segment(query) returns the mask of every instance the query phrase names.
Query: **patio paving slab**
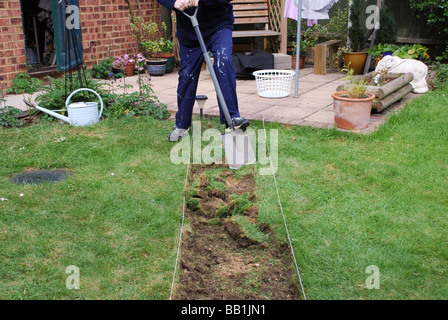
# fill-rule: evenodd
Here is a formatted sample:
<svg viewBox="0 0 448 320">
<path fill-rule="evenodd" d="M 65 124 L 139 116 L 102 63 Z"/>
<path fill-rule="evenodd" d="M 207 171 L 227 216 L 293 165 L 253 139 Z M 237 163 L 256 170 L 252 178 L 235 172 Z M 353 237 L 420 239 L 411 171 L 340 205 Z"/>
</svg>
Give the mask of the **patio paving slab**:
<svg viewBox="0 0 448 320">
<path fill-rule="evenodd" d="M 344 74 L 333 70 L 325 75 L 314 75 L 314 70 L 312 66 L 305 66 L 299 73 L 299 95 L 295 98 L 295 78 L 292 83 L 289 96 L 284 98 L 264 98 L 259 96 L 255 80 L 237 79 L 237 92 L 240 111 L 241 115 L 251 120 L 259 120 L 263 119 L 268 122 L 278 122 L 287 125 L 313 126 L 323 128 L 334 128 L 333 101 L 331 95 L 341 83 L 345 83 Z M 150 77 L 154 92 L 160 102 L 166 104 L 169 110 L 173 115 L 177 110 L 177 89 L 178 75 L 176 70 L 160 77 Z M 203 112 L 207 116 L 219 116 L 218 103 L 214 86 L 210 75 L 206 69 L 202 69 L 199 80 L 197 94 L 208 96 Z M 405 106 L 406 102 L 420 95 L 411 94 L 399 102 L 378 114 L 372 114 L 368 129 L 359 131 L 359 133 L 370 133 L 384 123 L 391 112 L 396 112 Z M 23 104 L 23 95 L 7 95 L 6 99 L 7 105 L 12 105 L 23 110 L 29 109 Z M 127 90 L 130 92 L 138 90 L 137 76 L 126 77 L 126 84 L 131 84 L 133 88 Z M 124 83 L 117 81 L 114 85 L 114 91 L 118 93 L 123 92 L 117 86 Z M 201 113 L 196 103 L 192 112 L 196 114 Z M 33 100 L 38 95 L 33 94 Z M 107 90 L 108 83 L 104 86 Z"/>
</svg>

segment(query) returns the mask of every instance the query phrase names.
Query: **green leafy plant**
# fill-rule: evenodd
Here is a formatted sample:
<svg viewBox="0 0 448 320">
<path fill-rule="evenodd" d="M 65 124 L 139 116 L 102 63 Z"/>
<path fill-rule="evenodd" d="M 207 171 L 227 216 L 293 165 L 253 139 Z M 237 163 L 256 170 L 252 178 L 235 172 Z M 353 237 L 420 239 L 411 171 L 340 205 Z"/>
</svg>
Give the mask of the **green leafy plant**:
<svg viewBox="0 0 448 320">
<path fill-rule="evenodd" d="M 15 77 L 13 81 L 12 87 L 7 89 L 7 93 L 10 94 L 23 94 L 25 93 L 32 94 L 40 90 L 41 88 L 42 80 L 35 78 L 31 77 L 29 73 L 20 73 L 15 76 Z"/>
<path fill-rule="evenodd" d="M 17 126 L 19 125 L 19 121 L 14 117 L 24 112 L 20 110 L 11 106 L 6 105 L 6 100 L 4 96 L 4 87 L 3 83 L 0 83 L 0 126 L 7 127 L 12 127 Z M 4 76 L 0 76 L 0 81 L 4 80 Z"/>
<path fill-rule="evenodd" d="M 116 94 L 112 94 L 111 99 L 104 111 L 104 114 L 108 117 L 115 118 L 119 118 L 123 116 L 150 116 L 156 119 L 162 120 L 167 119 L 170 115 L 166 105 L 162 104 L 154 94 L 150 79 L 146 74 L 139 74 L 138 81 L 139 90 L 131 93 Z"/>
<path fill-rule="evenodd" d="M 382 54 L 386 52 L 392 52 L 392 53 L 398 49 L 399 49 L 399 46 L 394 44 L 385 44 L 379 43 L 381 44 L 376 45 L 371 49 L 368 50 L 368 52 L 372 57 L 376 58 L 378 57 Z"/>
<path fill-rule="evenodd" d="M 377 31 L 376 40 L 377 43 L 396 43 L 397 39 L 397 31 L 396 22 L 393 13 L 388 9 L 386 5 L 383 5 L 380 10 L 380 27 Z"/>
<path fill-rule="evenodd" d="M 65 108 L 65 99 L 70 93 L 80 88 L 89 88 L 94 90 L 105 100 L 108 93 L 101 89 L 102 83 L 95 80 L 90 77 L 87 77 L 86 82 L 79 83 L 79 77 L 72 77 L 73 84 L 73 88 L 68 88 L 66 93 L 66 82 L 68 83 L 70 79 L 65 76 L 58 79 L 50 77 L 47 78 L 49 85 L 42 88 L 43 92 L 37 96 L 36 101 L 38 101 L 40 106 L 52 110 L 62 109 Z M 80 93 L 72 97 L 71 102 L 76 102 L 85 101 L 84 94 Z M 91 101 L 96 101 L 97 99 L 94 95 L 88 96 Z"/>
<path fill-rule="evenodd" d="M 5 106 L 0 108 L 0 126 L 7 127 L 15 127 L 20 126 L 20 122 L 14 117 L 23 113 L 23 111 L 14 107 L 10 106 Z"/>
<path fill-rule="evenodd" d="M 349 81 L 349 84 L 345 87 L 348 94 L 350 98 L 355 99 L 359 99 L 364 97 L 367 89 L 367 87 L 365 84 L 365 80 L 361 77 L 355 77 L 354 74 L 354 70 L 349 67 L 349 66 L 341 71 L 346 72 L 348 73 L 344 79 Z"/>
<path fill-rule="evenodd" d="M 347 26 L 349 15 L 350 2 L 348 0 L 345 5 L 342 9 L 338 8 L 334 14 L 333 14 L 327 27 L 329 33 L 335 38 L 339 38 L 342 42 L 342 47 L 346 46 L 346 42 L 348 34 L 348 30 Z"/>
<path fill-rule="evenodd" d="M 431 68 L 434 72 L 435 76 L 435 78 L 431 83 L 434 88 L 439 88 L 444 86 L 448 84 L 448 64 L 444 64 L 439 62 L 435 62 L 432 66 Z"/>
<path fill-rule="evenodd" d="M 174 43 L 172 40 L 168 39 L 163 39 L 162 37 L 161 42 L 161 52 L 167 53 L 171 53 L 173 49 Z"/>
<path fill-rule="evenodd" d="M 409 4 L 411 8 L 415 9 L 417 13 L 417 17 L 422 18 L 423 21 L 425 21 L 434 39 L 441 40 L 445 42 L 444 48 L 444 52 L 440 58 L 443 59 L 448 60 L 448 0 L 409 0 Z"/>
<path fill-rule="evenodd" d="M 101 79 L 109 79 L 111 71 L 113 61 L 112 57 L 109 57 L 109 58 L 93 65 L 89 71 L 91 76 L 94 78 Z"/>
<path fill-rule="evenodd" d="M 334 55 L 333 57 L 333 61 L 334 65 L 332 67 L 340 70 L 342 66 L 342 64 L 344 53 L 353 52 L 353 51 L 350 47 L 344 46 L 340 46 Z"/>
<path fill-rule="evenodd" d="M 308 48 L 311 48 L 315 46 L 318 42 L 320 37 L 321 37 L 327 33 L 327 29 L 324 25 L 316 24 L 311 27 L 307 28 L 301 38 L 300 45 L 300 56 L 306 56 Z M 295 54 L 297 53 L 297 45 L 296 41 L 292 41 L 292 46 L 293 48 L 292 53 Z"/>
<path fill-rule="evenodd" d="M 419 44 L 414 44 L 416 45 L 406 45 L 398 47 L 393 53 L 393 55 L 399 57 L 403 59 L 416 59 L 420 60 L 424 62 L 429 62 L 431 59 L 427 52 L 428 48 Z"/>
<path fill-rule="evenodd" d="M 420 60 L 424 62 L 429 62 L 431 59 L 427 52 L 428 48 L 419 44 L 411 45 L 405 45 L 401 46 L 393 44 L 379 44 L 368 50 L 368 52 L 371 56 L 375 58 L 379 58 L 383 53 L 388 52 L 392 52 L 394 56 L 399 57 L 403 59 L 416 59 Z"/>
<path fill-rule="evenodd" d="M 167 26 L 165 22 L 161 22 L 161 28 L 157 22 L 156 10 L 154 14 L 150 21 L 146 21 L 141 17 L 136 17 L 131 13 L 130 19 L 131 21 L 131 28 L 133 36 L 142 47 L 144 56 L 149 58 L 156 59 L 161 52 L 171 52 L 174 44 L 166 35 L 167 31 Z"/>
<path fill-rule="evenodd" d="M 359 52 L 364 48 L 365 42 L 365 32 L 363 27 L 363 23 L 361 18 L 362 16 L 362 0 L 353 0 L 352 6 L 351 4 L 350 9 L 350 16 L 351 26 L 348 30 L 348 36 L 350 40 L 350 48 L 355 52 Z"/>
</svg>

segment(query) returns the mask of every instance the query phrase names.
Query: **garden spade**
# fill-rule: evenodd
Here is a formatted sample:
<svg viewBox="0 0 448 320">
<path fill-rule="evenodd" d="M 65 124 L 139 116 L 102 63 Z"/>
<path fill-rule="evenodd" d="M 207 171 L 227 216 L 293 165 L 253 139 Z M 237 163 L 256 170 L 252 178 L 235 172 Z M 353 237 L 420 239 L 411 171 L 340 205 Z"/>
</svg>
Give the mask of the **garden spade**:
<svg viewBox="0 0 448 320">
<path fill-rule="evenodd" d="M 199 42 L 208 68 L 220 103 L 227 122 L 230 128 L 230 132 L 226 132 L 222 137 L 225 151 L 226 159 L 230 169 L 238 169 L 246 164 L 252 164 L 256 162 L 256 160 L 248 133 L 240 129 L 235 130 L 224 98 L 218 81 L 205 45 L 199 26 L 197 18 L 198 7 L 196 7 L 193 15 L 190 15 L 185 12 L 183 12 L 191 21 Z"/>
</svg>

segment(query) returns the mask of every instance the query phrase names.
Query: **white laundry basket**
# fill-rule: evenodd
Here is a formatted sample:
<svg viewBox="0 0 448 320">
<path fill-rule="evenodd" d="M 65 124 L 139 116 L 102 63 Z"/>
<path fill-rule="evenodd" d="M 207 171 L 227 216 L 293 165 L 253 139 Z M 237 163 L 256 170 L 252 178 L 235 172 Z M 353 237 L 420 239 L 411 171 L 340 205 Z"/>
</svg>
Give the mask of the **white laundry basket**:
<svg viewBox="0 0 448 320">
<path fill-rule="evenodd" d="M 281 98 L 289 96 L 293 79 L 295 72 L 288 70 L 283 70 L 267 69 L 253 72 L 254 77 L 255 76 L 258 93 L 261 97 L 270 98 Z"/>
</svg>

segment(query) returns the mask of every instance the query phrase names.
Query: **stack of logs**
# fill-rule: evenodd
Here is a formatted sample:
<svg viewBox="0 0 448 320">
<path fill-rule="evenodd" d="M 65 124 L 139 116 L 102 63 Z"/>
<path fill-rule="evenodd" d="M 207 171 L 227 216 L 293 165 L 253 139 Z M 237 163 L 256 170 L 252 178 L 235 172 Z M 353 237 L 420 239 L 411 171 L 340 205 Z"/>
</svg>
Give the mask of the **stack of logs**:
<svg viewBox="0 0 448 320">
<path fill-rule="evenodd" d="M 379 112 L 390 106 L 394 103 L 405 97 L 405 96 L 413 91 L 413 87 L 410 83 L 413 81 L 414 77 L 413 73 L 399 74 L 388 73 L 386 77 L 395 79 L 381 86 L 367 85 L 367 92 L 375 94 L 375 98 L 373 102 L 372 110 Z M 373 71 L 363 76 L 364 81 L 368 83 L 375 77 L 376 73 Z M 341 85 L 337 88 L 337 91 L 345 91 L 349 84 L 345 84 Z"/>
</svg>

